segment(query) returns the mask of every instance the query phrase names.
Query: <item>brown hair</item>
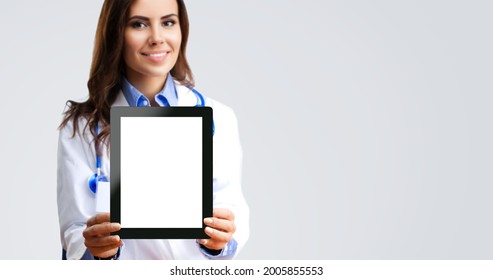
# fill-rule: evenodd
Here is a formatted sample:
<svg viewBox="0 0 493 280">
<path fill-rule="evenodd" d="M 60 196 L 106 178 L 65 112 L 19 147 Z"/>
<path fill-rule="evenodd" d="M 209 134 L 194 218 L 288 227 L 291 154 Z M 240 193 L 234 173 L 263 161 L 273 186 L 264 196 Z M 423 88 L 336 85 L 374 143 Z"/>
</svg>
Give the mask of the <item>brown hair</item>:
<svg viewBox="0 0 493 280">
<path fill-rule="evenodd" d="M 95 144 L 102 143 L 109 145 L 107 140 L 110 133 L 110 110 L 121 88 L 122 79 L 125 74 L 125 67 L 123 57 L 124 33 L 130 7 L 134 0 L 105 0 L 100 15 L 96 32 L 93 56 L 88 83 L 89 97 L 85 102 L 78 102 L 71 100 L 67 101 L 68 108 L 64 113 L 64 119 L 58 128 L 63 128 L 69 121 L 73 121 L 73 137 L 78 129 L 78 119 L 84 117 L 87 121 L 84 132 L 88 125 L 92 135 L 96 138 L 95 127 L 99 124 L 100 129 Z M 186 48 L 189 31 L 189 24 L 187 11 L 183 0 L 177 0 L 179 23 L 182 36 L 180 51 L 176 62 L 170 73 L 177 81 L 186 86 L 193 87 L 194 83 L 192 73 L 186 58 Z"/>
</svg>

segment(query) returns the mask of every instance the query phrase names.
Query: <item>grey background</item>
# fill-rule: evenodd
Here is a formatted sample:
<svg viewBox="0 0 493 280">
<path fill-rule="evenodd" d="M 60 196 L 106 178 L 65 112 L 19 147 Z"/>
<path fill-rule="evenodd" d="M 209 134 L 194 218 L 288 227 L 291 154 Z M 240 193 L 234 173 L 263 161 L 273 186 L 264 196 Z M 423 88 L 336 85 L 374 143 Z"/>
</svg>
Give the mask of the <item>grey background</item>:
<svg viewBox="0 0 493 280">
<path fill-rule="evenodd" d="M 493 259 L 492 197 L 493 135 L 491 127 L 492 113 L 493 40 L 491 35 L 493 2 L 489 1 L 309 1 L 279 0 L 264 1 L 188 0 L 187 4 L 191 21 L 189 57 L 200 91 L 233 107 L 238 116 L 244 153 L 244 192 L 251 208 L 251 238 L 239 257 L 243 259 Z M 25 0 L 1 2 L 0 16 L 4 23 L 1 29 L 0 64 L 1 110 L 0 167 L 2 179 L 0 202 L 0 259 L 56 259 L 60 257 L 59 229 L 56 207 L 56 164 L 57 128 L 66 99 L 85 99 L 93 40 L 102 1 L 43 1 Z"/>
</svg>

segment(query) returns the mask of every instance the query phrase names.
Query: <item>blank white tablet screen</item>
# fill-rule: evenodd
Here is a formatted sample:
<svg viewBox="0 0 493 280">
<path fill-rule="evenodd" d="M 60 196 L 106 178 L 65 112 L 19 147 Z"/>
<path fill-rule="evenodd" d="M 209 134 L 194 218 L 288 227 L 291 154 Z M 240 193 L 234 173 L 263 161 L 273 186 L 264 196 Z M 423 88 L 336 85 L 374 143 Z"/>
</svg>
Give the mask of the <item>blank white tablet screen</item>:
<svg viewBox="0 0 493 280">
<path fill-rule="evenodd" d="M 121 117 L 121 172 L 120 176 L 121 204 L 121 228 L 202 228 L 202 118 L 198 117 Z"/>
</svg>

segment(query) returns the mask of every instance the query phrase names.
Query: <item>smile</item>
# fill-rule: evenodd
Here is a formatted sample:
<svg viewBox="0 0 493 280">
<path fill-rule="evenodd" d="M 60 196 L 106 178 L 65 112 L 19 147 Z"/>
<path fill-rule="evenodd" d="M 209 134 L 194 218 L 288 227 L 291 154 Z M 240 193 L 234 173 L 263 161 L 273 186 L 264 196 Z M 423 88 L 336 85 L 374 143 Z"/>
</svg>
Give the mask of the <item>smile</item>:
<svg viewBox="0 0 493 280">
<path fill-rule="evenodd" d="M 141 53 L 145 58 L 147 60 L 151 62 L 151 63 L 158 64 L 162 63 L 167 59 L 169 52 L 165 51 L 161 51 L 159 52 L 145 53 Z"/>
<path fill-rule="evenodd" d="M 166 55 L 167 53 L 168 52 L 165 52 L 161 53 L 142 53 L 142 55 L 152 57 L 162 57 Z"/>
</svg>

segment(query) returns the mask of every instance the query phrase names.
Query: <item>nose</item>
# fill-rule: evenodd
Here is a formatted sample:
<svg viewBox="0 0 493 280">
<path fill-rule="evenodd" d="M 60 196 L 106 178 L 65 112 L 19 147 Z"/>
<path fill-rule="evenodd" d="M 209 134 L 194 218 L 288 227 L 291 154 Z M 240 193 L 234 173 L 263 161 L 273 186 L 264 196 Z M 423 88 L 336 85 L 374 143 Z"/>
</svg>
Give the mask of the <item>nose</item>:
<svg viewBox="0 0 493 280">
<path fill-rule="evenodd" d="M 164 43 L 164 39 L 163 30 L 158 27 L 154 26 L 156 27 L 151 28 L 151 32 L 148 40 L 150 45 L 159 45 Z"/>
</svg>

